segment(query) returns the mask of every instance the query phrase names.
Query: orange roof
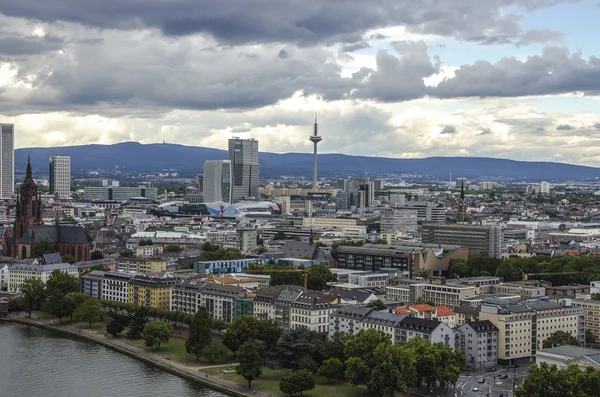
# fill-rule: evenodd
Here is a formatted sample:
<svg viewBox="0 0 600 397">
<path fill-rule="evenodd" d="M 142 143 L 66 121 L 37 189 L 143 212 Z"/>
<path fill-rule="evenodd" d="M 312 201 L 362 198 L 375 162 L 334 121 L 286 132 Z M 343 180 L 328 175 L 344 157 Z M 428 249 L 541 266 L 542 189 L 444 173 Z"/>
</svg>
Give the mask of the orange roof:
<svg viewBox="0 0 600 397">
<path fill-rule="evenodd" d="M 435 308 L 429 305 L 425 304 L 414 304 L 416 305 L 412 305 L 408 306 L 409 309 L 420 312 L 434 311 L 436 309 Z"/>
<path fill-rule="evenodd" d="M 399 307 L 397 308 L 392 309 L 393 312 L 400 315 L 409 315 L 411 314 L 407 307 Z"/>
<path fill-rule="evenodd" d="M 435 306 L 436 314 L 439 317 L 448 316 L 452 316 L 456 314 L 449 308 L 445 306 Z"/>
</svg>

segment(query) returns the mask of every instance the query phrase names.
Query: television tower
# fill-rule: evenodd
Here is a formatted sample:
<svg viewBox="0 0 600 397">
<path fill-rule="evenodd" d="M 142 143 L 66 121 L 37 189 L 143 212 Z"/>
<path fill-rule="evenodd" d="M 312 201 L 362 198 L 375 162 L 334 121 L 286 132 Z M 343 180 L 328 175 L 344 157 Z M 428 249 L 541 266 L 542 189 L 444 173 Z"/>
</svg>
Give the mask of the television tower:
<svg viewBox="0 0 600 397">
<path fill-rule="evenodd" d="M 317 170 L 317 146 L 320 141 L 322 141 L 322 137 L 318 135 L 318 130 L 317 115 L 315 114 L 314 130 L 313 135 L 309 136 L 309 140 L 314 143 L 314 148 L 313 171 L 313 178 L 312 189 L 318 189 Z"/>
</svg>

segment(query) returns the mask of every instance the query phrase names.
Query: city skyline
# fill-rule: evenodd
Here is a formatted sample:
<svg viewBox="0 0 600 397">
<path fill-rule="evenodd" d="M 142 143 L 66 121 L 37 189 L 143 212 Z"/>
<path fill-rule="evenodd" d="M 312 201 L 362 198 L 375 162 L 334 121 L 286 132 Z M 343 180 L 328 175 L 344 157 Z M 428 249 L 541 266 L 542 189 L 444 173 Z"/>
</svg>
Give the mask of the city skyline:
<svg viewBox="0 0 600 397">
<path fill-rule="evenodd" d="M 119 2 L 110 0 L 114 14 L 109 18 L 83 0 L 65 12 L 57 1 L 40 6 L 31 0 L 0 6 L 0 20 L 5 28 L 0 34 L 0 51 L 7 55 L 0 64 L 0 93 L 4 104 L 0 120 L 20 126 L 15 147 L 54 146 L 132 141 L 148 143 L 161 141 L 226 149 L 225 141 L 233 136 L 258 138 L 265 152 L 310 152 L 313 146 L 306 138 L 315 111 L 327 135 L 318 152 L 390 157 L 473 156 L 560 162 L 600 166 L 600 149 L 594 145 L 600 137 L 600 115 L 596 112 L 600 70 L 593 38 L 599 9 L 594 1 L 542 1 L 524 0 L 481 2 L 458 0 L 416 5 L 405 1 L 384 1 L 368 5 L 354 0 L 341 5 L 315 0 L 301 8 L 289 1 L 264 2 L 265 8 L 232 1 L 220 2 L 218 15 L 185 0 L 176 8 L 158 0 L 148 7 L 125 7 Z M 577 15 L 578 24 L 569 23 Z"/>
</svg>

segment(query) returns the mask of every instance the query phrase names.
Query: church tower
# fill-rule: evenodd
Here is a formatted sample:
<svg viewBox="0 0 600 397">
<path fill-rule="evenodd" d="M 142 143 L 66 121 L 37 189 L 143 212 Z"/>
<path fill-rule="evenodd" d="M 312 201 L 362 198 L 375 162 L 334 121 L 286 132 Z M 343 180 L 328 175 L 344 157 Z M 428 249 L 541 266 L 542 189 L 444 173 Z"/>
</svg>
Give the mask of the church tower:
<svg viewBox="0 0 600 397">
<path fill-rule="evenodd" d="M 465 197 L 464 188 L 464 182 L 461 186 L 461 190 L 460 197 L 458 205 L 458 217 L 460 222 L 465 222 L 467 213 L 467 205 Z"/>
<path fill-rule="evenodd" d="M 40 195 L 38 194 L 37 187 L 32 177 L 32 170 L 29 157 L 26 172 L 26 177 L 20 188 L 20 192 L 17 196 L 15 225 L 14 230 L 13 256 L 17 258 L 19 241 L 27 229 L 32 226 L 43 224 L 42 215 L 42 210 L 43 206 Z"/>
</svg>

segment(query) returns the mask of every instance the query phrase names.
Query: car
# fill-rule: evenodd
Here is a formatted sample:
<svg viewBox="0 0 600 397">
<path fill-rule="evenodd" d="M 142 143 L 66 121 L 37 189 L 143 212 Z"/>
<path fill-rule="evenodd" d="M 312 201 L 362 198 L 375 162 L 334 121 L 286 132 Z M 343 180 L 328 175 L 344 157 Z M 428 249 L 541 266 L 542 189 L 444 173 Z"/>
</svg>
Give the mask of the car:
<svg viewBox="0 0 600 397">
<path fill-rule="evenodd" d="M 483 378 L 479 378 L 478 383 L 483 384 L 485 383 L 485 379 Z"/>
<path fill-rule="evenodd" d="M 503 374 L 499 375 L 499 378 L 502 379 L 507 379 L 508 377 L 508 375 L 506 374 Z"/>
<path fill-rule="evenodd" d="M 479 391 L 478 387 L 475 386 L 471 389 L 474 391 Z"/>
<path fill-rule="evenodd" d="M 493 368 L 489 368 L 488 371 L 490 372 L 494 372 L 498 369 L 495 367 L 491 367 Z"/>
</svg>

